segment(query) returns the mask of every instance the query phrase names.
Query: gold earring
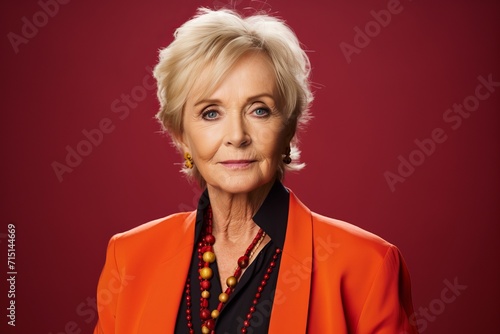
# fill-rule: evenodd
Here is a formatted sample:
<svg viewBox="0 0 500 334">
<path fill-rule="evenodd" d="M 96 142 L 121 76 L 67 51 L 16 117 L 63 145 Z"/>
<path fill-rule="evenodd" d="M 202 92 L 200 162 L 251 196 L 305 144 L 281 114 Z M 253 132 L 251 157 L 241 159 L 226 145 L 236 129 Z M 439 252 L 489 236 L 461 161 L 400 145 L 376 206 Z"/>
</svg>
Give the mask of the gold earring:
<svg viewBox="0 0 500 334">
<path fill-rule="evenodd" d="M 290 146 L 289 148 L 288 146 L 285 153 L 285 156 L 283 158 L 283 162 L 288 165 L 289 164 L 293 161 L 292 160 L 290 156 L 291 150 Z"/>
<path fill-rule="evenodd" d="M 184 156 L 185 160 L 185 167 L 189 169 L 192 169 L 194 164 L 193 160 L 190 154 L 191 153 L 185 152 Z"/>
</svg>

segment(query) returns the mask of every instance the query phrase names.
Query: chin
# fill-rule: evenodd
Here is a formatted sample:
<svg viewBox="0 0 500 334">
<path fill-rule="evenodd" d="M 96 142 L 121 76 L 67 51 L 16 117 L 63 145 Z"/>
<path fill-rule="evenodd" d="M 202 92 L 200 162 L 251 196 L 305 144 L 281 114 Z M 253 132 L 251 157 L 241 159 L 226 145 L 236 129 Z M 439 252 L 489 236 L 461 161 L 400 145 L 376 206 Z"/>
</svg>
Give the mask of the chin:
<svg viewBox="0 0 500 334">
<path fill-rule="evenodd" d="M 246 177 L 230 176 L 225 179 L 224 181 L 212 186 L 221 190 L 228 193 L 234 194 L 238 194 L 249 193 L 254 191 L 265 185 L 270 182 L 274 179 L 272 176 L 268 178 L 250 178 Z"/>
</svg>

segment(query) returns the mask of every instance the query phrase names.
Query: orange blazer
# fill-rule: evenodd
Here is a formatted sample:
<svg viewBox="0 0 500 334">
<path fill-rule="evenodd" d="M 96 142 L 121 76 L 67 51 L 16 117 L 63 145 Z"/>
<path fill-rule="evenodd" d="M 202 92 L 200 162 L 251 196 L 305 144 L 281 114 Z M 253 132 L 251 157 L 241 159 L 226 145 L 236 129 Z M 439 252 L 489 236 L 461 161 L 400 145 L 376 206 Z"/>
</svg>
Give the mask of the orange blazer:
<svg viewBox="0 0 500 334">
<path fill-rule="evenodd" d="M 410 288 L 410 278 L 402 257 L 397 248 L 380 238 L 348 223 L 318 215 L 312 212 L 290 192 L 289 218 L 268 333 L 275 334 L 291 333 L 331 334 L 417 334 L 409 319 L 413 312 Z M 196 212 L 176 214 L 150 222 L 126 232 L 113 236 L 109 242 L 105 265 L 98 283 L 97 300 L 99 319 L 93 334 L 120 334 L 137 333 L 142 334 L 173 333 L 181 299 L 184 295 L 185 282 L 194 245 L 195 224 Z"/>
</svg>

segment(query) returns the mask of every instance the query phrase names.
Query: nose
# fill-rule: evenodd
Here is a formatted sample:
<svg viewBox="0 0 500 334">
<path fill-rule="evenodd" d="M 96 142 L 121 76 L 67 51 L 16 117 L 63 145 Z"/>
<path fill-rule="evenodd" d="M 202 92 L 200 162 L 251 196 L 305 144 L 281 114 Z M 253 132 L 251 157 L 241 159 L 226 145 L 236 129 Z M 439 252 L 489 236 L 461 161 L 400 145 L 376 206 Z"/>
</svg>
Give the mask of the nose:
<svg viewBox="0 0 500 334">
<path fill-rule="evenodd" d="M 245 124 L 245 120 L 241 112 L 234 112 L 229 115 L 227 124 L 226 125 L 226 138 L 225 142 L 227 146 L 243 147 L 248 145 L 252 142 L 249 134 L 247 130 L 247 124 Z"/>
</svg>

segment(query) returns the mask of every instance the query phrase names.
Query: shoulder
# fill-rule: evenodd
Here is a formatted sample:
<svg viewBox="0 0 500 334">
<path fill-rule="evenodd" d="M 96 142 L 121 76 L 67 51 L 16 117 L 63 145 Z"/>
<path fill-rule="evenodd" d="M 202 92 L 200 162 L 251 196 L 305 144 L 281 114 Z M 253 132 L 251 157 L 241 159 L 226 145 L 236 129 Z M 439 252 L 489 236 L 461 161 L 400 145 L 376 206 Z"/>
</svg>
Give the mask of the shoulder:
<svg viewBox="0 0 500 334">
<path fill-rule="evenodd" d="M 388 270 L 394 273 L 398 271 L 402 261 L 401 255 L 397 247 L 380 237 L 361 228 L 347 222 L 323 216 L 312 212 L 313 240 L 313 244 L 316 261 L 318 267 L 328 267 L 333 266 L 338 269 L 338 273 L 342 276 L 347 277 L 356 277 L 366 279 L 375 275 L 381 270 Z"/>
<path fill-rule="evenodd" d="M 334 286 L 337 290 L 329 297 L 319 294 L 314 296 L 318 301 L 317 306 L 324 302 L 325 298 L 330 298 L 333 304 L 338 300 L 342 300 L 342 306 L 346 316 L 346 321 L 354 332 L 373 333 L 379 329 L 395 334 L 397 328 L 410 325 L 401 323 L 408 320 L 401 318 L 401 314 L 412 315 L 410 279 L 409 274 L 403 259 L 397 247 L 376 235 L 346 222 L 326 217 L 315 213 L 311 213 L 313 230 L 313 243 L 314 255 L 312 284 L 318 286 L 320 291 L 329 286 Z M 324 277 L 329 278 L 326 282 Z"/>
<path fill-rule="evenodd" d="M 297 227 L 301 232 L 305 232 L 308 228 L 299 221 L 310 220 L 311 224 L 313 243 L 315 249 L 328 246 L 329 252 L 334 248 L 336 254 L 344 254 L 352 257 L 358 254 L 361 256 L 371 255 L 375 257 L 384 257 L 387 252 L 394 246 L 377 235 L 367 231 L 350 223 L 340 220 L 332 218 L 313 212 L 297 198 L 290 189 L 290 204 L 291 206 L 290 213 L 296 217 L 293 221 L 301 226 Z"/>
<path fill-rule="evenodd" d="M 138 239 L 152 235 L 156 235 L 157 233 L 167 229 L 167 230 L 173 227 L 178 228 L 183 224 L 189 216 L 194 214 L 194 212 L 182 212 L 173 214 L 144 223 L 129 230 L 119 233 L 115 235 L 116 238 L 125 239 Z"/>
<path fill-rule="evenodd" d="M 113 246 L 115 252 L 125 256 L 132 254 L 143 254 L 147 252 L 163 251 L 166 248 L 172 248 L 176 247 L 191 228 L 194 230 L 194 225 L 196 212 L 184 212 L 174 214 L 145 223 L 127 231 L 116 234 L 110 239 L 110 246 Z"/>
<path fill-rule="evenodd" d="M 355 250 L 379 253 L 383 256 L 393 245 L 377 235 L 352 224 L 344 221 L 327 217 L 317 213 L 311 212 L 313 227 L 313 237 L 318 238 L 330 238 L 350 251 L 355 251 Z"/>
</svg>

